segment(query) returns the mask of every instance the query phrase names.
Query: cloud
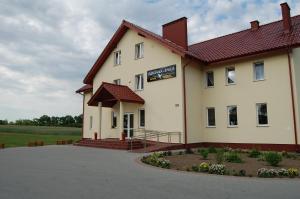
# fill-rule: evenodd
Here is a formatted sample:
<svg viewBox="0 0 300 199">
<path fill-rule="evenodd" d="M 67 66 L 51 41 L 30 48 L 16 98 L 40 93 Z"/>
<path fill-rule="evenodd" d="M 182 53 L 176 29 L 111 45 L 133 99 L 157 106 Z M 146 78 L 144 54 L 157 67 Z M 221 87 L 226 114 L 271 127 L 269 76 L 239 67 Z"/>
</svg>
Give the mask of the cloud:
<svg viewBox="0 0 300 199">
<path fill-rule="evenodd" d="M 81 97 L 73 92 L 82 85 L 82 80 L 120 24 L 122 20 L 126 19 L 156 33 L 161 34 L 161 25 L 175 19 L 184 16 L 188 17 L 189 44 L 201 41 L 248 28 L 250 21 L 257 19 L 264 24 L 281 18 L 280 5 L 281 1 L 255 0 L 251 1 L 241 0 L 224 0 L 208 1 L 186 0 L 175 1 L 171 0 L 121 0 L 117 2 L 101 0 L 50 0 L 46 1 L 34 0 L 1 0 L 0 5 L 0 108 L 0 119 L 14 120 L 20 118 L 28 118 L 37 117 L 43 114 L 55 115 L 78 114 L 82 112 Z M 292 15 L 300 13 L 300 1 L 289 0 Z"/>
</svg>

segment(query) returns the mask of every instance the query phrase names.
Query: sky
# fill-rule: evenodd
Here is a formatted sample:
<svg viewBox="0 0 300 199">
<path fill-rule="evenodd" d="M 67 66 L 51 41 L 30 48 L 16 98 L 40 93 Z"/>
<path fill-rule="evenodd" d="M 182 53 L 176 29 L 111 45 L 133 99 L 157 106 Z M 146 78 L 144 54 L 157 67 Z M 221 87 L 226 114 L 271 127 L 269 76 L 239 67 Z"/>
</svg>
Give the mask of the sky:
<svg viewBox="0 0 300 199">
<path fill-rule="evenodd" d="M 18 119 L 31 119 L 46 114 L 52 116 L 77 115 L 82 113 L 82 96 L 74 92 L 83 85 L 83 79 L 98 57 L 124 18 L 125 19 L 158 34 L 161 34 L 161 25 L 168 22 L 184 16 L 188 17 L 188 39 L 191 44 L 245 29 L 250 27 L 250 21 L 259 20 L 261 25 L 281 19 L 280 3 L 285 2 L 278 0 L 190 0 L 117 0 L 0 0 L 0 115 L 0 119 L 7 119 L 11 121 Z M 300 14 L 300 0 L 288 0 L 292 16 Z"/>
</svg>

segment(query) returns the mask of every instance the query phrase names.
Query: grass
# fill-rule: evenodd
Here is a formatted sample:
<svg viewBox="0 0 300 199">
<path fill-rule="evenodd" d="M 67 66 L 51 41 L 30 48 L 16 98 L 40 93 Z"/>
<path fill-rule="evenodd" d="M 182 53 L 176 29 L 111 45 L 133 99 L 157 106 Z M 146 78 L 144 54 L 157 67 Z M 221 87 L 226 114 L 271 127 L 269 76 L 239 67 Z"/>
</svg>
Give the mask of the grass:
<svg viewBox="0 0 300 199">
<path fill-rule="evenodd" d="M 26 126 L 4 125 L 0 125 L 0 143 L 5 144 L 5 147 L 10 147 L 27 146 L 28 142 L 41 141 L 46 145 L 56 144 L 56 140 L 68 140 L 72 139 L 74 141 L 81 139 L 81 128 L 61 127 L 36 126 Z"/>
</svg>

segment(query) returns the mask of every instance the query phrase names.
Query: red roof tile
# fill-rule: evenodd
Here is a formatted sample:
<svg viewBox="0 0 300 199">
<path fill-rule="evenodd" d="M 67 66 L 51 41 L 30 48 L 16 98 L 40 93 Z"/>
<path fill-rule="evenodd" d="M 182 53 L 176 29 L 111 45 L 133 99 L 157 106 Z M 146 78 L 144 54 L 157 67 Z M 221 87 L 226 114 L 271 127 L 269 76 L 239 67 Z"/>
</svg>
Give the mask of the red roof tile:
<svg viewBox="0 0 300 199">
<path fill-rule="evenodd" d="M 291 33 L 284 33 L 282 20 L 274 22 L 264 25 L 260 26 L 258 30 L 253 30 L 249 29 L 235 33 L 198 43 L 189 46 L 188 50 L 198 57 L 199 59 L 209 63 L 210 62 L 215 62 L 237 57 L 245 56 L 268 51 L 273 50 L 285 48 L 289 46 L 293 46 L 300 45 L 300 15 L 292 17 L 292 28 L 293 28 Z"/>
<path fill-rule="evenodd" d="M 85 85 L 76 91 L 76 93 L 87 92 L 92 91 L 93 87 L 92 85 L 88 84 Z"/>
<path fill-rule="evenodd" d="M 122 85 L 118 85 L 105 82 L 102 83 L 102 84 L 89 101 L 87 105 L 93 106 L 97 106 L 98 102 L 102 102 L 102 106 L 105 107 L 111 107 L 116 104 L 117 101 L 128 102 L 133 103 L 144 104 L 144 100 L 133 91 L 127 86 Z"/>
</svg>

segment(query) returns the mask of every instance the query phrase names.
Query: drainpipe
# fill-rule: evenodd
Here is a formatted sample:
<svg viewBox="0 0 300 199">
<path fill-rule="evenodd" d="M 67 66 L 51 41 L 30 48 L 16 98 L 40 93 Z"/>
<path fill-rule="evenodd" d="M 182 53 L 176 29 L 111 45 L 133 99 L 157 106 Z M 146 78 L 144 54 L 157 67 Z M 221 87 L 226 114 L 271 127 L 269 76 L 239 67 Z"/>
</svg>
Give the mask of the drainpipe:
<svg viewBox="0 0 300 199">
<path fill-rule="evenodd" d="M 289 71 L 290 86 L 291 92 L 292 104 L 293 120 L 294 129 L 295 143 L 297 149 L 298 149 L 298 145 L 297 130 L 296 118 L 295 103 L 294 91 L 293 78 L 292 70 L 291 61 L 290 55 L 291 49 L 292 48 L 288 47 L 287 52 L 288 59 Z"/>
<path fill-rule="evenodd" d="M 187 110 L 186 106 L 187 108 L 186 101 L 186 89 L 185 74 L 185 70 L 186 66 L 192 62 L 190 61 L 186 63 L 183 67 L 183 93 L 184 97 L 183 95 L 184 111 L 184 145 L 186 149 L 187 147 L 187 117 L 186 108 Z"/>
</svg>

